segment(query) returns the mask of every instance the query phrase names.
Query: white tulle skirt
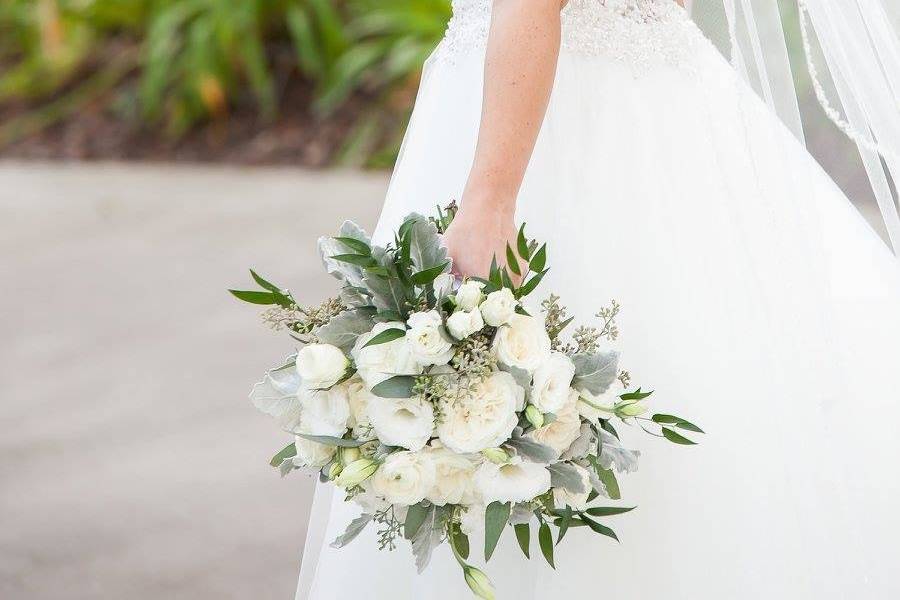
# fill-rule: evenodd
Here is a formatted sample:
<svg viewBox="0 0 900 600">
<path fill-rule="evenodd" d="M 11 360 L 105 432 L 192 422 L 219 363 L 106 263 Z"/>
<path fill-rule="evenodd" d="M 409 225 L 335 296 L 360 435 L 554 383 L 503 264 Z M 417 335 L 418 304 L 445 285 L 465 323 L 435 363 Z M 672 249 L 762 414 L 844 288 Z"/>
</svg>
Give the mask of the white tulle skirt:
<svg viewBox="0 0 900 600">
<path fill-rule="evenodd" d="M 621 545 L 576 529 L 557 550 L 557 570 L 551 570 L 537 554 L 527 563 L 508 532 L 486 570 L 497 586 L 498 598 L 723 599 L 776 599 L 899 598 L 900 580 L 894 571 L 900 554 L 900 434 L 900 271 L 897 261 L 818 165 L 709 45 L 701 44 L 688 65 L 652 67 L 639 75 L 616 60 L 562 53 L 551 104 L 519 198 L 518 215 L 533 236 L 549 242 L 551 271 L 541 288 L 560 295 L 573 313 L 586 320 L 613 297 L 623 305 L 621 344 L 624 363 L 645 388 L 654 388 L 653 409 L 691 417 L 709 432 L 698 447 L 677 447 L 625 430 L 624 437 L 643 452 L 641 472 L 621 479 L 624 501 L 639 509 L 614 519 Z M 481 108 L 483 52 L 430 61 L 377 232 L 383 241 L 409 211 L 425 212 L 460 197 L 473 156 Z M 451 554 L 442 548 L 424 575 L 416 575 L 409 551 L 379 552 L 371 530 L 341 551 L 327 547 L 356 512 L 325 486 L 318 493 L 298 599 L 370 598 L 397 600 L 462 599 L 469 593 Z"/>
</svg>

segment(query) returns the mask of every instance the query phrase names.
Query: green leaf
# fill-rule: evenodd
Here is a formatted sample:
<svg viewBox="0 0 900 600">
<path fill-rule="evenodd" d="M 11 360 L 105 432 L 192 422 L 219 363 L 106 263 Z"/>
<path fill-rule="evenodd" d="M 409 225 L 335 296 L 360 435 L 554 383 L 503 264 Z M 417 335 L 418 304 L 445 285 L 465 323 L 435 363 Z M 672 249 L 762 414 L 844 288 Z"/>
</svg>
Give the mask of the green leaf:
<svg viewBox="0 0 900 600">
<path fill-rule="evenodd" d="M 439 265 L 414 273 L 411 278 L 411 282 L 415 285 L 421 286 L 432 282 L 440 275 L 445 272 L 450 265 L 449 260 Z"/>
<path fill-rule="evenodd" d="M 387 343 L 401 338 L 405 336 L 407 332 L 403 329 L 397 328 L 389 328 L 382 331 L 371 338 L 363 347 L 363 348 Z"/>
<path fill-rule="evenodd" d="M 509 243 L 506 244 L 506 249 L 507 265 L 511 272 L 518 276 L 522 276 L 521 270 L 519 266 L 518 261 Z"/>
<path fill-rule="evenodd" d="M 331 259 L 361 267 L 369 267 L 376 266 L 376 262 L 370 255 L 350 254 L 338 254 L 330 257 Z"/>
<path fill-rule="evenodd" d="M 593 507 L 583 511 L 583 512 L 592 516 L 602 517 L 623 514 L 632 511 L 636 507 Z"/>
<path fill-rule="evenodd" d="M 514 529 L 518 544 L 526 558 L 530 559 L 530 525 L 527 523 L 522 523 L 514 525 Z"/>
<path fill-rule="evenodd" d="M 696 442 L 692 441 L 673 430 L 666 427 L 662 427 L 662 433 L 665 438 L 671 442 L 682 445 L 696 445 Z"/>
<path fill-rule="evenodd" d="M 229 289 L 229 292 L 238 299 L 248 303 L 259 305 L 273 305 L 281 303 L 275 293 L 271 292 L 235 290 Z"/>
<path fill-rule="evenodd" d="M 524 297 L 532 293 L 542 280 L 547 271 L 542 271 L 531 277 L 522 287 L 517 290 L 517 297 L 520 298 Z"/>
<path fill-rule="evenodd" d="M 270 461 L 270 465 L 273 467 L 279 467 L 283 461 L 294 457 L 297 453 L 295 444 L 292 442 L 286 446 L 274 456 Z"/>
<path fill-rule="evenodd" d="M 495 501 L 488 505 L 485 514 L 485 560 L 488 561 L 493 553 L 501 535 L 508 521 L 511 509 L 511 503 L 501 503 Z"/>
<path fill-rule="evenodd" d="M 551 567 L 555 569 L 554 558 L 554 547 L 551 530 L 548 524 L 544 522 L 540 526 L 538 535 L 539 543 L 543 556 Z"/>
<path fill-rule="evenodd" d="M 675 426 L 679 428 L 698 433 L 705 433 L 701 428 L 686 420 L 683 420 L 678 423 Z"/>
<path fill-rule="evenodd" d="M 532 271 L 537 272 L 542 272 L 546 265 L 547 253 L 546 248 L 546 244 L 543 244 L 534 255 L 531 259 L 529 266 Z"/>
<path fill-rule="evenodd" d="M 342 243 L 357 254 L 364 255 L 371 255 L 371 248 L 366 242 L 350 237 L 335 237 L 334 239 Z"/>
<path fill-rule="evenodd" d="M 430 506 L 426 506 L 420 503 L 408 507 L 406 518 L 404 525 L 404 538 L 411 540 L 417 534 L 429 513 Z"/>
<path fill-rule="evenodd" d="M 618 537 L 612 529 L 593 520 L 581 513 L 578 518 L 594 531 L 598 533 L 619 541 Z"/>
<path fill-rule="evenodd" d="M 499 267 L 497 262 L 496 255 L 494 255 L 491 264 L 489 274 L 489 282 L 496 286 L 498 289 L 503 287 L 503 283 L 502 278 Z"/>
<path fill-rule="evenodd" d="M 561 515 L 559 521 L 555 523 L 559 528 L 557 540 L 557 545 L 561 542 L 572 522 L 573 514 L 571 507 L 567 506 L 560 511 Z"/>
<path fill-rule="evenodd" d="M 647 392 L 642 392 L 641 388 L 639 388 L 634 392 L 627 393 L 620 395 L 620 400 L 641 400 L 645 399 L 649 397 L 654 393 L 653 391 Z"/>
<path fill-rule="evenodd" d="M 470 552 L 470 546 L 468 536 L 461 531 L 460 527 L 457 525 L 452 527 L 451 534 L 453 536 L 454 544 L 459 554 L 464 560 L 468 559 Z"/>
<path fill-rule="evenodd" d="M 411 376 L 395 376 L 374 386 L 371 391 L 377 396 L 384 398 L 408 398 L 412 397 L 415 378 Z"/>
<path fill-rule="evenodd" d="M 519 229 L 517 239 L 518 253 L 524 260 L 528 261 L 530 258 L 530 252 L 527 239 L 525 235 L 525 224 L 523 223 Z"/>
<path fill-rule="evenodd" d="M 621 499 L 621 492 L 614 472 L 610 469 L 606 469 L 601 466 L 595 456 L 589 455 L 588 459 L 594 467 L 596 473 L 601 482 L 604 486 L 610 499 L 616 500 Z"/>
<path fill-rule="evenodd" d="M 660 424 L 674 424 L 680 422 L 681 419 L 677 416 L 664 414 L 654 414 L 651 418 L 653 422 Z"/>
<path fill-rule="evenodd" d="M 250 273 L 255 282 L 263 288 L 267 290 L 272 292 L 281 293 L 281 290 L 277 286 L 266 280 L 259 275 L 252 269 L 250 269 Z"/>
<path fill-rule="evenodd" d="M 508 270 L 505 265 L 501 270 L 501 276 L 502 282 L 504 287 L 508 288 L 514 291 L 517 289 L 513 283 Z"/>
<path fill-rule="evenodd" d="M 332 436 L 324 436 L 298 433 L 294 434 L 298 436 L 321 444 L 332 446 L 347 448 L 356 448 L 362 446 L 365 442 L 357 440 L 340 438 Z"/>
</svg>

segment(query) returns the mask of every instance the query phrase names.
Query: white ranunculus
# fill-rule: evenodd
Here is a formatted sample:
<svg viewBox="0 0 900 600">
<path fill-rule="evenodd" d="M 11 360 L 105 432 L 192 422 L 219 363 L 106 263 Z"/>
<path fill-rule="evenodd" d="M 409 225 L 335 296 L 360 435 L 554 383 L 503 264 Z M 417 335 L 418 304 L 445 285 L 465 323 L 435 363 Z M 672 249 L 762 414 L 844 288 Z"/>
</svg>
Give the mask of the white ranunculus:
<svg viewBox="0 0 900 600">
<path fill-rule="evenodd" d="M 580 391 L 580 396 L 577 407 L 580 415 L 589 421 L 596 423 L 600 419 L 608 419 L 614 415 L 615 411 L 614 405 L 620 400 L 619 396 L 625 392 L 625 388 L 617 379 L 608 390 L 602 394 L 595 395 L 585 391 Z"/>
<path fill-rule="evenodd" d="M 296 358 L 296 369 L 301 378 L 301 385 L 308 389 L 320 389 L 329 388 L 343 378 L 349 365 L 349 360 L 339 348 L 329 344 L 309 344 L 299 351 Z"/>
<path fill-rule="evenodd" d="M 389 455 L 372 478 L 371 484 L 373 493 L 383 497 L 392 504 L 409 505 L 417 504 L 423 500 L 434 484 L 435 480 L 435 464 L 429 455 L 423 452 L 400 451 Z"/>
<path fill-rule="evenodd" d="M 388 329 L 398 329 L 405 330 L 405 325 L 399 322 L 377 323 L 372 331 L 359 337 L 351 353 L 354 360 L 359 374 L 365 382 L 367 388 L 371 390 L 374 386 L 396 375 L 419 375 L 422 371 L 422 365 L 417 362 L 411 354 L 405 338 L 401 338 L 385 343 L 364 347 L 374 336 Z"/>
<path fill-rule="evenodd" d="M 472 479 L 476 465 L 471 456 L 459 454 L 442 447 L 426 449 L 434 463 L 436 477 L 434 485 L 425 497 L 434 504 L 441 506 L 448 504 L 470 504 L 476 501 L 475 491 Z"/>
<path fill-rule="evenodd" d="M 499 446 L 507 440 L 518 423 L 518 417 L 516 413 L 524 408 L 524 391 L 507 372 L 495 372 L 474 386 L 472 390 L 458 392 L 451 390 L 441 404 L 442 418 L 437 427 L 437 433 L 442 443 L 448 448 L 459 453 L 474 453 Z"/>
<path fill-rule="evenodd" d="M 350 409 L 350 420 L 348 426 L 352 429 L 353 435 L 356 439 L 363 440 L 370 440 L 376 438 L 368 414 L 368 406 L 371 400 L 378 398 L 367 389 L 362 379 L 358 376 L 353 376 L 346 384 L 348 398 Z"/>
<path fill-rule="evenodd" d="M 302 390 L 297 394 L 301 405 L 298 431 L 302 433 L 321 436 L 341 437 L 346 432 L 350 417 L 350 408 L 346 384 L 342 384 L 327 390 Z"/>
<path fill-rule="evenodd" d="M 496 501 L 503 502 L 521 502 L 530 501 L 535 497 L 548 491 L 551 487 L 550 474 L 545 465 L 524 461 L 517 455 L 508 464 L 500 465 L 486 461 L 479 466 L 475 474 L 475 484 L 485 503 Z"/>
<path fill-rule="evenodd" d="M 565 405 L 570 395 L 570 388 L 575 372 L 575 367 L 572 361 L 566 354 L 559 352 L 552 352 L 547 360 L 540 364 L 534 373 L 530 402 L 544 413 L 555 413 Z"/>
<path fill-rule="evenodd" d="M 458 310 L 451 315 L 447 320 L 447 328 L 452 336 L 457 339 L 461 340 L 481 330 L 485 325 L 481 313 L 476 309 L 468 311 Z"/>
<path fill-rule="evenodd" d="M 481 302 L 483 298 L 482 288 L 486 287 L 484 283 L 472 280 L 468 280 L 460 286 L 455 295 L 456 304 L 459 309 L 465 311 L 471 311 L 477 307 Z"/>
<path fill-rule="evenodd" d="M 532 431 L 526 435 L 536 441 L 552 448 L 559 454 L 564 453 L 580 435 L 581 423 L 577 408 L 578 394 L 575 390 L 571 390 L 566 404 L 560 410 L 555 413 L 556 419 L 540 428 Z"/>
<path fill-rule="evenodd" d="M 434 280 L 432 284 L 436 298 L 440 299 L 449 295 L 453 292 L 453 288 L 457 277 L 451 273 L 443 273 Z"/>
<path fill-rule="evenodd" d="M 515 313 L 517 304 L 511 290 L 507 288 L 503 288 L 489 294 L 479 308 L 486 323 L 491 326 L 498 327 L 507 323 Z"/>
<path fill-rule="evenodd" d="M 368 402 L 368 416 L 378 438 L 384 444 L 394 446 L 400 446 L 413 451 L 422 449 L 432 436 L 434 429 L 434 413 L 432 404 L 419 396 L 408 398 L 384 398 L 373 396 Z"/>
<path fill-rule="evenodd" d="M 295 445 L 297 453 L 293 460 L 295 465 L 301 467 L 310 467 L 321 468 L 331 461 L 336 451 L 336 447 L 323 444 L 310 440 L 300 436 L 295 436 Z"/>
<path fill-rule="evenodd" d="M 440 314 L 435 309 L 425 312 L 413 313 L 407 321 L 409 328 L 406 338 L 410 351 L 415 360 L 423 365 L 443 365 L 448 363 L 453 356 L 454 350 L 452 343 L 445 335 L 442 329 L 443 324 Z"/>
<path fill-rule="evenodd" d="M 505 365 L 517 367 L 532 373 L 548 359 L 551 353 L 551 341 L 544 326 L 543 320 L 528 315 L 514 314 L 509 320 L 508 324 L 499 328 L 494 341 L 494 348 L 500 361 Z"/>
<path fill-rule="evenodd" d="M 554 504 L 557 508 L 569 505 L 572 509 L 580 511 L 587 508 L 589 495 L 592 488 L 589 471 L 580 465 L 570 463 L 572 467 L 577 470 L 582 481 L 584 492 L 577 493 L 571 492 L 565 488 L 557 487 L 553 489 Z"/>
</svg>

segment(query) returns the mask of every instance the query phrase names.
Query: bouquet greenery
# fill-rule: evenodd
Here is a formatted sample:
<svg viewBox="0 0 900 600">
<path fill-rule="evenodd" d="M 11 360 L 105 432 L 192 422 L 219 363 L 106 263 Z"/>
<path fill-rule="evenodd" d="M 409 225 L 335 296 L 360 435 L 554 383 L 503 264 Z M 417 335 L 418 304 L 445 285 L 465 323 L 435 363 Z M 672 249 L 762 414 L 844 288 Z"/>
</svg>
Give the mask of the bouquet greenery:
<svg viewBox="0 0 900 600">
<path fill-rule="evenodd" d="M 618 539 L 603 519 L 630 511 L 628 507 L 594 505 L 597 499 L 620 499 L 616 474 L 635 471 L 640 453 L 624 447 L 613 423 L 639 424 L 641 429 L 677 444 L 694 444 L 682 432 L 703 433 L 694 423 L 669 414 L 646 416 L 648 392 L 632 388 L 629 374 L 619 369 L 619 353 L 600 347 L 619 336 L 615 321 L 621 307 L 615 302 L 599 311 L 599 327 L 579 327 L 567 338 L 563 334 L 572 321 L 556 295 L 542 301 L 539 313 L 525 303 L 547 272 L 547 247 L 527 238 L 523 225 L 513 246 L 507 244 L 505 266 L 492 265 L 488 278 L 455 279 L 441 236 L 456 212 L 453 204 L 430 219 L 415 213 L 407 217 L 388 246 L 377 247 L 357 225 L 346 221 L 338 236 L 319 239 L 319 250 L 326 270 L 344 283 L 338 296 L 311 308 L 301 307 L 290 293 L 250 271 L 260 291 L 230 291 L 242 301 L 269 306 L 262 318 L 276 329 L 286 331 L 301 347 L 253 388 L 250 399 L 258 409 L 274 417 L 295 439 L 273 457 L 271 464 L 285 474 L 299 468 L 317 469 L 322 480 L 340 487 L 362 512 L 332 544 L 337 548 L 350 542 L 371 524 L 376 528 L 379 548 L 393 550 L 400 539 L 409 540 L 419 572 L 426 567 L 436 546 L 448 542 L 471 590 L 480 598 L 494 598 L 493 586 L 482 571 L 468 563 L 470 535 L 483 532 L 485 561 L 490 559 L 504 530 L 510 525 L 525 556 L 529 558 L 533 527 L 542 556 L 553 566 L 554 548 L 572 527 L 586 527 L 600 535 Z"/>
</svg>

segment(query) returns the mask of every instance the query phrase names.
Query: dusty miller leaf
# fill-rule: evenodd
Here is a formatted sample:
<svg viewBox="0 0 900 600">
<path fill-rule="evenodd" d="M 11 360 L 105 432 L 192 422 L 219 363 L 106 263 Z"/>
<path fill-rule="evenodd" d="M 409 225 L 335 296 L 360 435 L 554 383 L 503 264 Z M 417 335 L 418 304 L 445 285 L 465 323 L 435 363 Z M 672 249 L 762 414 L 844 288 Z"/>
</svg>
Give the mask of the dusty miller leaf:
<svg viewBox="0 0 900 600">
<path fill-rule="evenodd" d="M 572 493 L 583 493 L 587 491 L 581 476 L 580 471 L 570 464 L 560 462 L 546 466 L 551 475 L 551 485 L 554 487 L 560 487 L 565 489 Z"/>
<path fill-rule="evenodd" d="M 416 533 L 411 542 L 414 557 L 418 573 L 421 574 L 429 563 L 434 549 L 440 545 L 444 532 L 444 526 L 442 518 L 445 509 L 441 507 L 432 506 Z"/>
<path fill-rule="evenodd" d="M 293 423 L 298 422 L 301 406 L 297 393 L 300 387 L 300 377 L 295 368 L 278 368 L 267 372 L 263 380 L 254 385 L 249 397 L 254 406 L 262 412 L 276 418 L 287 429 L 293 428 Z"/>
<path fill-rule="evenodd" d="M 572 359 L 576 369 L 573 385 L 576 389 L 596 395 L 606 392 L 616 379 L 618 372 L 619 353 L 614 351 L 590 354 L 580 353 L 573 355 Z"/>
<path fill-rule="evenodd" d="M 640 452 L 624 448 L 618 438 L 603 429 L 598 429 L 601 442 L 601 452 L 599 458 L 599 462 L 602 467 L 606 469 L 610 469 L 614 468 L 621 473 L 627 473 L 637 471 Z"/>
<path fill-rule="evenodd" d="M 409 226 L 410 260 L 415 267 L 414 271 L 422 271 L 436 267 L 447 262 L 447 249 L 443 245 L 435 224 L 421 215 L 413 214 L 407 217 L 407 221 L 412 220 L 412 224 Z"/>
<path fill-rule="evenodd" d="M 318 241 L 318 248 L 320 256 L 327 272 L 337 278 L 345 281 L 352 286 L 363 287 L 363 269 L 355 265 L 333 259 L 330 257 L 347 253 L 347 246 L 332 237 L 321 237 Z M 341 227 L 339 237 L 354 238 L 369 244 L 370 240 L 364 231 L 351 221 L 345 221 Z"/>
<path fill-rule="evenodd" d="M 363 514 L 351 521 L 344 533 L 339 536 L 331 543 L 331 547 L 338 549 L 344 547 L 356 538 L 373 519 L 373 515 L 367 514 Z"/>
<path fill-rule="evenodd" d="M 374 322 L 371 318 L 356 311 L 346 311 L 334 317 L 326 324 L 315 329 L 313 333 L 320 342 L 333 345 L 346 352 L 350 351 L 360 335 L 370 332 L 374 326 Z"/>
<path fill-rule="evenodd" d="M 514 449 L 521 455 L 535 462 L 543 464 L 548 464 L 558 459 L 558 455 L 556 451 L 550 447 L 525 437 L 513 437 L 505 443 Z"/>
</svg>

